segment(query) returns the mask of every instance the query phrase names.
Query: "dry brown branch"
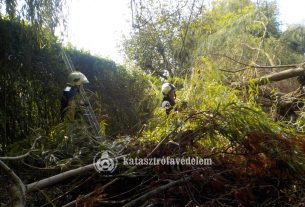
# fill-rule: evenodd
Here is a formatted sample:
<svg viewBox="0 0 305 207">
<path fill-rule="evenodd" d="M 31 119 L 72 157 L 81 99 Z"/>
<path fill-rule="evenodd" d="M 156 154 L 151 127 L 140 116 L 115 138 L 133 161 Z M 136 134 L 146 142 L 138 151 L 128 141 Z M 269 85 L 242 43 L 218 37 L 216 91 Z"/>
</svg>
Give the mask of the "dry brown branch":
<svg viewBox="0 0 305 207">
<path fill-rule="evenodd" d="M 154 189 L 155 190 L 152 190 L 139 197 L 124 205 L 123 207 L 128 207 L 137 206 L 141 205 L 139 204 L 144 201 L 161 192 L 178 185 L 180 185 L 187 182 L 192 178 L 190 177 L 185 177 L 187 178 L 178 179 L 180 180 L 173 181 L 167 184 Z"/>
<path fill-rule="evenodd" d="M 114 179 L 103 186 L 100 188 L 104 190 L 105 189 L 109 186 L 118 181 L 119 179 L 120 178 L 116 178 Z M 68 203 L 61 207 L 69 207 L 73 206 L 77 204 L 77 200 L 78 199 L 74 200 Z M 95 192 L 93 192 L 95 191 L 91 192 L 83 196 L 83 199 L 89 198 L 90 196 L 94 195 Z"/>
</svg>

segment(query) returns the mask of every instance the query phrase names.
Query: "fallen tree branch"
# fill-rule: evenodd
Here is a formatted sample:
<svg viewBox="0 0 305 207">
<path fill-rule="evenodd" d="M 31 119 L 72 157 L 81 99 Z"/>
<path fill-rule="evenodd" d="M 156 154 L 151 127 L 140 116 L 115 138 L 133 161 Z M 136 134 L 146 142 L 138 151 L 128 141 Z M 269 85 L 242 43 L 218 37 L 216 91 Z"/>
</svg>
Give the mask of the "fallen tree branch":
<svg viewBox="0 0 305 207">
<path fill-rule="evenodd" d="M 94 164 L 90 164 L 88 165 L 64 172 L 42 180 L 26 185 L 26 188 L 27 192 L 31 192 L 36 190 L 45 188 L 53 185 L 57 183 L 67 179 L 76 175 L 78 175 L 94 169 Z"/>
<path fill-rule="evenodd" d="M 158 143 L 158 145 L 145 157 L 148 158 L 150 157 L 163 145 L 180 126 L 176 126 L 176 128 L 164 138 Z M 102 188 L 105 189 L 109 186 L 116 182 L 120 180 L 120 178 L 116 178 L 111 181 L 105 184 Z M 64 205 L 63 207 L 68 207 L 76 205 L 77 201 L 78 200 L 74 200 Z M 134 166 L 132 167 L 125 172 L 129 172 L 136 169 L 139 166 Z M 93 196 L 93 192 L 91 192 L 85 195 L 86 198 L 91 196 L 92 194 Z M 186 121 L 191 118 L 197 114 L 192 114 L 194 115 L 190 116 L 186 119 L 184 120 Z"/>
<path fill-rule="evenodd" d="M 26 199 L 25 195 L 26 189 L 23 183 L 19 177 L 15 174 L 13 170 L 8 167 L 5 163 L 0 160 L 0 168 L 10 179 L 14 184 L 10 191 L 11 201 L 10 206 L 19 207 L 24 207 L 26 204 Z"/>
<path fill-rule="evenodd" d="M 301 65 L 298 65 L 301 67 L 296 68 L 292 68 L 279 72 L 263 76 L 259 78 L 256 78 L 244 83 L 237 82 L 233 82 L 231 85 L 239 88 L 243 86 L 254 85 L 265 85 L 272 82 L 275 82 L 291 78 L 299 76 L 305 75 L 305 64 Z"/>
<path fill-rule="evenodd" d="M 251 80 L 250 82 L 257 85 L 264 85 L 268 83 L 273 82 L 279 81 L 291 78 L 298 76 L 303 75 L 305 74 L 305 68 L 303 67 L 299 67 L 295 69 L 289 69 L 276 73 L 271 74 L 258 78 Z"/>
<path fill-rule="evenodd" d="M 50 205 L 48 204 L 53 203 L 58 200 L 62 198 L 70 193 L 81 186 L 88 181 L 94 177 L 97 173 L 96 171 L 95 173 L 94 173 L 89 177 L 84 180 L 83 180 L 78 184 L 68 191 L 67 191 L 56 198 L 51 200 L 51 202 L 49 202 L 39 207 L 44 207 Z"/>
<path fill-rule="evenodd" d="M 168 140 L 175 131 L 176 133 L 176 130 L 181 126 L 177 125 L 179 126 L 176 126 L 174 130 L 169 133 L 166 137 L 161 140 L 158 144 L 147 156 L 147 158 L 151 157 L 167 140 L 168 142 Z"/>
<path fill-rule="evenodd" d="M 157 194 L 168 189 L 177 185 L 180 185 L 190 180 L 192 178 L 190 177 L 186 177 L 188 178 L 183 178 L 176 181 L 173 181 L 167 184 L 154 189 L 155 190 L 152 190 L 132 201 L 128 203 L 123 206 L 124 207 L 141 206 L 138 204 L 148 199 L 156 194 Z"/>
<path fill-rule="evenodd" d="M 295 68 L 304 67 L 305 63 L 305 62 L 304 62 L 300 64 L 279 65 L 275 65 L 269 66 L 264 65 L 262 66 L 255 64 L 248 64 L 237 60 L 225 54 L 214 53 L 210 55 L 212 55 L 226 58 L 241 65 L 246 66 L 238 70 L 233 70 L 217 69 L 226 72 L 234 73 L 236 72 L 240 72 L 250 68 L 265 69 L 285 68 Z"/>
<path fill-rule="evenodd" d="M 104 189 L 111 185 L 112 184 L 118 181 L 119 179 L 120 178 L 115 178 L 115 179 L 109 182 L 103 186 L 102 185 L 102 189 Z M 75 206 L 77 204 L 77 200 L 78 199 L 74 200 L 68 203 L 61 207 L 68 207 Z M 95 192 L 93 192 L 95 191 L 91 192 L 83 196 L 83 199 L 89 198 L 90 196 L 94 195 Z"/>
<path fill-rule="evenodd" d="M 16 160 L 24 158 L 28 156 L 35 148 L 35 146 L 37 142 L 41 137 L 42 136 L 40 136 L 36 138 L 33 143 L 29 151 L 26 153 L 22 155 L 11 157 L 0 157 L 0 160 Z"/>
</svg>

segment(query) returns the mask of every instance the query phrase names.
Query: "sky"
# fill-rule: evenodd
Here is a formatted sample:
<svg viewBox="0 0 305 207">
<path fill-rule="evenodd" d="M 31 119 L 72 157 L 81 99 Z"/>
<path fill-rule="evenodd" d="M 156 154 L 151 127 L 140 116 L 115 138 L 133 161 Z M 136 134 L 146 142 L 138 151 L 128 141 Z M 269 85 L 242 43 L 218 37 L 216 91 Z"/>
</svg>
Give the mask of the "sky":
<svg viewBox="0 0 305 207">
<path fill-rule="evenodd" d="M 131 29 L 131 22 L 130 24 L 131 17 L 129 5 L 131 0 L 71 0 L 70 6 L 70 12 L 68 30 L 68 41 L 70 42 L 79 49 L 83 49 L 92 53 L 90 54 L 96 55 L 114 60 L 115 62 L 122 63 L 123 59 L 120 49 L 122 34 L 128 34 Z"/>
<path fill-rule="evenodd" d="M 305 6 L 305 1 L 303 0 L 277 0 L 279 9 L 280 16 L 279 17 L 280 20 L 283 25 L 283 29 L 287 28 L 287 24 L 305 24 L 305 14 L 304 10 Z"/>
<path fill-rule="evenodd" d="M 128 35 L 131 28 L 131 17 L 130 0 L 71 0 L 70 7 L 70 11 L 68 31 L 68 41 L 70 42 L 79 49 L 83 49 L 91 52 L 91 54 L 96 55 L 113 60 L 118 63 L 123 64 L 123 53 L 120 51 L 121 47 L 120 47 L 123 34 Z M 305 6 L 305 0 L 277 0 L 280 14 L 279 18 L 283 29 L 287 28 L 287 24 L 296 24 L 298 23 L 305 24 L 305 14 L 304 10 Z"/>
</svg>

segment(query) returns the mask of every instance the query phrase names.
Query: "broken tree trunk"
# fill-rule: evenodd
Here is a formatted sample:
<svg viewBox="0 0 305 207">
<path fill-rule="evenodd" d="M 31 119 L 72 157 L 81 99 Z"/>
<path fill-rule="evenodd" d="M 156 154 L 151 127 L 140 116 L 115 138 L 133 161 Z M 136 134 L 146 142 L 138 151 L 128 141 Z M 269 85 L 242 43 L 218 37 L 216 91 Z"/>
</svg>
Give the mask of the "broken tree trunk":
<svg viewBox="0 0 305 207">
<path fill-rule="evenodd" d="M 296 117 L 297 111 L 304 106 L 302 99 L 304 98 L 305 94 L 303 87 L 300 87 L 295 91 L 286 94 L 279 92 L 275 92 L 270 89 L 266 88 L 259 87 L 259 94 L 257 98 L 257 102 L 264 106 L 271 107 L 274 103 L 277 107 L 277 111 L 276 109 L 277 114 L 285 118 L 292 116 Z M 291 78 L 301 76 L 305 76 L 305 62 L 303 63 L 294 65 L 290 65 L 290 68 L 279 72 L 270 74 L 257 78 L 251 80 L 244 83 L 232 83 L 231 85 L 239 88 L 253 86 L 258 86 L 265 85 L 269 83 L 275 82 Z M 277 68 L 282 66 L 271 66 L 271 68 Z M 303 83 L 300 84 L 303 85 Z"/>
<path fill-rule="evenodd" d="M 295 68 L 293 69 L 289 69 L 276 73 L 271 74 L 258 78 L 254 79 L 249 82 L 249 84 L 260 85 L 264 85 L 269 83 L 283 80 L 299 76 L 304 75 L 305 75 L 305 68 L 304 66 L 302 67 Z"/>
</svg>

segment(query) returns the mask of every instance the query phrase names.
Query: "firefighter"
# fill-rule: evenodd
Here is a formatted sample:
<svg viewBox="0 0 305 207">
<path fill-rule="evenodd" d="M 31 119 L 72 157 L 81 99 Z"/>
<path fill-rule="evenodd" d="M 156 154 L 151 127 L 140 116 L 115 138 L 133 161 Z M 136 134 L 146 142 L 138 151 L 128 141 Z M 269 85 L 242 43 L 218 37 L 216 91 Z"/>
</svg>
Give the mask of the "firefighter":
<svg viewBox="0 0 305 207">
<path fill-rule="evenodd" d="M 163 83 L 161 91 L 162 89 L 163 99 L 162 104 L 161 106 L 166 109 L 165 110 L 167 115 L 170 113 L 173 108 L 175 104 L 176 96 L 176 88 L 173 84 L 169 83 Z"/>
<path fill-rule="evenodd" d="M 67 120 L 72 121 L 76 119 L 74 118 L 79 118 L 79 113 L 78 109 L 84 104 L 80 96 L 80 91 L 84 84 L 89 82 L 87 78 L 83 73 L 76 71 L 73 72 L 71 72 L 68 76 L 68 81 L 66 86 L 63 92 L 61 100 L 61 108 L 60 112 L 62 121 L 63 120 Z"/>
</svg>

